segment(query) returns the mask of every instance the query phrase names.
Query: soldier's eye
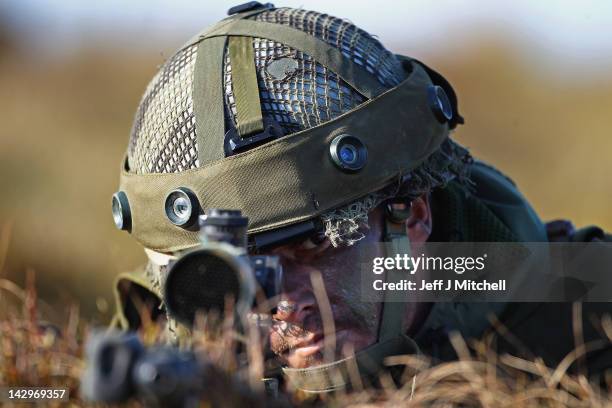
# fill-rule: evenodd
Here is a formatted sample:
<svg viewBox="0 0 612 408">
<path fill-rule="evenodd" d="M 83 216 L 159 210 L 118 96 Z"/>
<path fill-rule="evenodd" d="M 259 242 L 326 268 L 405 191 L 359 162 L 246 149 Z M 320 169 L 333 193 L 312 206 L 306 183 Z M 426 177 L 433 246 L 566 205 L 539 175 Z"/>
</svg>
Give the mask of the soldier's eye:
<svg viewBox="0 0 612 408">
<path fill-rule="evenodd" d="M 306 249 L 304 250 L 313 249 L 323 246 L 327 242 L 327 238 L 323 232 L 314 235 L 303 241 L 300 245 L 300 249 Z"/>
</svg>

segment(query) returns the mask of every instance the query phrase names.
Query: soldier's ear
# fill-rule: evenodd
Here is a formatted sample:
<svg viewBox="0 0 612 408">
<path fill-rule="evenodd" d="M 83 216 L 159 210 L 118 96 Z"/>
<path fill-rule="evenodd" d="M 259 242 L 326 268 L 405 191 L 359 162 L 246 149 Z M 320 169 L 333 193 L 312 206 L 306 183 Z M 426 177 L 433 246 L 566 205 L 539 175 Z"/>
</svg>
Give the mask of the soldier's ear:
<svg viewBox="0 0 612 408">
<path fill-rule="evenodd" d="M 410 213 L 409 217 L 405 220 L 406 232 L 411 242 L 426 242 L 432 231 L 432 220 L 428 194 L 423 194 L 411 202 Z"/>
</svg>

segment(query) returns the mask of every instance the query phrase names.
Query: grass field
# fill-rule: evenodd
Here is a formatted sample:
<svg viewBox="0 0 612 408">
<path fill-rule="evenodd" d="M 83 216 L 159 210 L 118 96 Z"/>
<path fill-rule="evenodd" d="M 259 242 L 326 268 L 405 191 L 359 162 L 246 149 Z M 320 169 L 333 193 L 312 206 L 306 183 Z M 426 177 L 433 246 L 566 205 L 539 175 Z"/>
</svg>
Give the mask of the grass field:
<svg viewBox="0 0 612 408">
<path fill-rule="evenodd" d="M 403 385 L 397 386 L 388 374 L 380 375 L 380 388 L 375 389 L 365 386 L 355 371 L 349 375 L 354 392 L 350 393 L 321 394 L 316 401 L 312 395 L 294 391 L 286 391 L 279 400 L 267 400 L 261 394 L 261 354 L 251 346 L 260 342 L 247 334 L 247 340 L 230 330 L 221 330 L 219 337 L 195 337 L 195 350 L 213 365 L 209 370 L 215 370 L 215 385 L 208 390 L 201 406 L 238 406 L 228 401 L 240 401 L 242 406 L 268 406 L 273 402 L 282 406 L 325 406 L 382 407 L 446 407 L 453 406 L 488 407 L 612 407 L 612 379 L 606 378 L 607 390 L 589 382 L 584 375 L 568 375 L 568 368 L 580 358 L 585 346 L 581 346 L 571 353 L 556 367 L 548 367 L 540 360 L 529 361 L 506 354 L 497 355 L 488 338 L 468 343 L 456 335 L 450 339 L 459 357 L 458 361 L 433 366 L 427 356 L 408 355 L 388 357 L 385 364 L 404 367 Z M 82 399 L 79 389 L 86 362 L 84 358 L 84 342 L 90 335 L 90 323 L 80 319 L 78 309 L 72 308 L 66 323 L 56 328 L 40 322 L 45 313 L 41 308 L 31 273 L 26 288 L 22 289 L 5 280 L 0 280 L 0 291 L 21 297 L 21 308 L 15 310 L 10 317 L 0 321 L 0 384 L 7 386 L 39 386 L 69 388 L 71 406 L 99 406 Z M 163 338 L 164 329 L 145 320 L 145 325 L 139 333 L 145 344 L 150 344 Z M 228 352 L 242 340 L 250 350 L 247 365 L 241 368 Z M 238 386 L 233 382 L 219 380 L 220 376 L 235 379 L 242 375 L 242 385 Z M 604 324 L 610 342 L 612 333 L 612 321 L 607 320 Z M 128 406 L 141 406 L 138 401 L 132 400 Z"/>
<path fill-rule="evenodd" d="M 0 294 L 3 311 L 0 330 L 2 346 L 2 382 L 23 385 L 59 381 L 74 388 L 82 366 L 82 340 L 91 324 L 108 322 L 113 307 L 110 294 L 112 278 L 118 273 L 133 268 L 145 259 L 141 249 L 125 234 L 115 230 L 110 213 L 110 197 L 117 189 L 119 163 L 126 148 L 133 115 L 144 88 L 165 56 L 134 54 L 108 48 L 80 50 L 56 60 L 38 59 L 0 41 L 0 192 Z M 458 54 L 433 55 L 427 62 L 443 73 L 455 85 L 466 124 L 455 133 L 456 139 L 471 149 L 476 157 L 489 161 L 513 178 L 544 220 L 567 217 L 580 226 L 596 224 L 612 231 L 612 159 L 612 141 L 607 121 L 612 108 L 612 78 L 563 77 L 530 61 L 529 53 L 487 35 L 477 37 Z M 611 404 L 582 377 L 567 376 L 562 366 L 547 368 L 537 361 L 525 361 L 493 354 L 482 345 L 475 345 L 476 352 L 467 353 L 461 339 L 454 339 L 462 361 L 430 368 L 427 361 L 405 360 L 421 370 L 411 404 L 417 406 L 431 402 L 433 397 L 444 403 L 479 403 L 486 406 L 606 406 Z M 407 389 L 382 395 L 367 393 L 351 396 L 350 402 L 366 406 L 378 399 L 390 406 L 405 404 L 412 392 Z M 38 316 L 60 325 L 63 335 L 58 338 L 37 329 Z M 35 277 L 37 296 L 33 287 L 25 291 L 27 276 Z M 393 49 L 411 54 L 400 46 Z"/>
</svg>

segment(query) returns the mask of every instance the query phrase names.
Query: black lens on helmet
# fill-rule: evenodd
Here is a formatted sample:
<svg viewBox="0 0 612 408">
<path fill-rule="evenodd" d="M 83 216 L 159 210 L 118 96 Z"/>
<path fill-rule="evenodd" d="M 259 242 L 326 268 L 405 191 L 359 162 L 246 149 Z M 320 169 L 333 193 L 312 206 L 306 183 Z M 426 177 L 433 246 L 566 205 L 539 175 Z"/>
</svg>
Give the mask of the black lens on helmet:
<svg viewBox="0 0 612 408">
<path fill-rule="evenodd" d="M 189 189 L 182 187 L 171 191 L 165 201 L 165 211 L 168 218 L 174 225 L 180 226 L 185 228 L 195 225 L 200 208 L 196 195 Z"/>
<path fill-rule="evenodd" d="M 450 121 L 453 116 L 453 109 L 449 99 L 444 90 L 441 86 L 435 85 L 430 85 L 427 90 L 428 94 L 428 98 L 430 106 L 434 114 L 440 123 L 444 123 Z"/>
<path fill-rule="evenodd" d="M 350 164 L 354 163 L 357 160 L 358 154 L 355 147 L 351 145 L 345 145 L 340 148 L 340 150 L 339 155 L 342 162 Z"/>
<path fill-rule="evenodd" d="M 121 230 L 131 231 L 131 213 L 127 196 L 125 192 L 120 191 L 112 195 L 112 211 L 114 222 L 117 228 Z"/>
<path fill-rule="evenodd" d="M 357 137 L 345 134 L 335 137 L 330 144 L 330 157 L 333 163 L 343 171 L 352 172 L 358 171 L 364 167 L 367 161 L 367 150 L 364 144 Z"/>
</svg>

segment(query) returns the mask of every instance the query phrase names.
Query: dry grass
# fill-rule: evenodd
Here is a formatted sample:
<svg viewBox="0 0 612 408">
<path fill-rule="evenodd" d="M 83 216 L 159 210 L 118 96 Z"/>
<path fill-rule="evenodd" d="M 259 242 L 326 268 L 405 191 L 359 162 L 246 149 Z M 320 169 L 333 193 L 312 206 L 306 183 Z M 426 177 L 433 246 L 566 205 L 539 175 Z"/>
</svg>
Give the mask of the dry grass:
<svg viewBox="0 0 612 408">
<path fill-rule="evenodd" d="M 78 395 L 79 380 L 83 367 L 83 325 L 79 317 L 78 307 L 73 307 L 65 326 L 59 329 L 41 319 L 33 273 L 29 273 L 27 290 L 22 290 L 11 282 L 0 278 L 0 299 L 4 299 L 8 292 L 22 299 L 22 313 L 9 313 L 0 319 L 0 385 L 5 386 L 13 386 L 17 387 L 38 386 L 69 388 L 71 397 Z"/>
<path fill-rule="evenodd" d="M 299 392 L 286 395 L 291 404 L 309 406 L 323 404 L 327 406 L 389 407 L 403 406 L 410 407 L 432 406 L 441 407 L 461 406 L 490 407 L 599 407 L 612 406 L 611 394 L 596 385 L 589 383 L 586 377 L 567 374 L 567 369 L 581 354 L 578 348 L 556 367 L 547 367 L 538 359 L 529 361 L 509 355 L 497 355 L 485 340 L 467 344 L 460 336 L 452 336 L 452 343 L 459 357 L 458 361 L 432 365 L 428 357 L 409 355 L 388 357 L 385 363 L 389 365 L 402 365 L 406 367 L 403 386 L 398 388 L 388 374 L 380 377 L 380 389 L 363 388 L 354 382 L 356 392 L 324 395 L 317 400 Z M 25 291 L 5 280 L 0 280 L 0 293 L 20 291 L 22 299 L 21 311 L 5 317 L 0 323 L 0 384 L 12 386 L 53 386 L 70 388 L 71 406 L 92 406 L 78 397 L 79 380 L 84 368 L 83 346 L 90 326 L 79 317 L 78 307 L 74 307 L 64 326 L 58 329 L 43 322 L 36 292 L 33 274 L 29 274 Z M 232 375 L 243 374 L 254 392 L 260 392 L 263 369 L 263 360 L 254 340 L 259 333 L 251 332 L 241 336 L 231 330 L 232 322 L 227 321 L 213 332 L 207 330 L 209 321 L 202 319 L 196 326 L 194 348 L 212 362 L 219 371 Z M 164 338 L 164 329 L 145 318 L 140 335 L 146 344 L 156 343 Z M 227 351 L 235 348 L 236 343 L 248 344 L 247 351 L 249 364 L 241 371 L 235 356 Z M 237 393 L 227 381 L 222 389 L 216 386 L 215 395 L 231 395 Z M 128 406 L 139 406 L 138 401 L 131 401 Z"/>
</svg>

